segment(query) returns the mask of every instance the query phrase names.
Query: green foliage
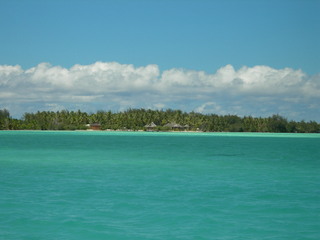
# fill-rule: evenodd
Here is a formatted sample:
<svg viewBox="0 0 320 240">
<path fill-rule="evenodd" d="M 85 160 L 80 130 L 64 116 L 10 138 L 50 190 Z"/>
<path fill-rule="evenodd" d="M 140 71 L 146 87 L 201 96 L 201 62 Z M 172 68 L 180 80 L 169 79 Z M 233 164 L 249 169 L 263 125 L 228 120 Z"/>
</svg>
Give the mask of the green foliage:
<svg viewBox="0 0 320 240">
<path fill-rule="evenodd" d="M 33 113 L 25 113 L 21 120 L 11 118 L 8 109 L 0 110 L 0 129 L 17 130 L 25 129 L 30 130 L 83 130 L 87 129 L 87 124 L 99 123 L 102 130 L 110 129 L 113 130 L 147 130 L 146 126 L 152 122 L 157 125 L 152 131 L 181 131 L 186 130 L 210 132 L 269 132 L 314 133 L 320 133 L 320 124 L 314 121 L 307 122 L 303 121 L 299 122 L 292 121 L 288 122 L 287 119 L 279 115 L 274 115 L 267 118 L 258 118 L 250 116 L 241 117 L 234 115 L 228 115 L 222 116 L 215 114 L 206 115 L 194 112 L 187 113 L 180 110 L 174 110 L 170 109 L 164 110 L 136 109 L 129 109 L 123 112 L 99 111 L 89 114 L 85 112 L 64 110 L 55 112 L 49 111 L 45 111 Z M 164 125 L 169 123 L 174 123 L 188 127 L 175 129 Z"/>
<path fill-rule="evenodd" d="M 4 110 L 0 110 L 0 130 L 9 129 L 10 115 L 9 111 L 6 109 L 2 109 Z"/>
</svg>

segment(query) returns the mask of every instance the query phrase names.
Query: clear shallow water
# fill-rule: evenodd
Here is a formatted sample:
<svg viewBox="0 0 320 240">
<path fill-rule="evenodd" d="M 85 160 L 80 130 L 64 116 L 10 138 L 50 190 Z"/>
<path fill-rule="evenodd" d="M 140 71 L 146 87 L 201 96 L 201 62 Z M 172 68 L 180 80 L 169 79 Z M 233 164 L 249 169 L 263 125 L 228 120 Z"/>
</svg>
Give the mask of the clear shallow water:
<svg viewBox="0 0 320 240">
<path fill-rule="evenodd" d="M 236 239 L 320 239 L 320 135 L 310 134 L 238 134 L 224 133 L 220 134 L 194 133 L 132 133 L 110 132 L 11 132 L 1 131 L 0 136 L 0 239 L 95 239 L 219 239 L 223 240 Z"/>
</svg>

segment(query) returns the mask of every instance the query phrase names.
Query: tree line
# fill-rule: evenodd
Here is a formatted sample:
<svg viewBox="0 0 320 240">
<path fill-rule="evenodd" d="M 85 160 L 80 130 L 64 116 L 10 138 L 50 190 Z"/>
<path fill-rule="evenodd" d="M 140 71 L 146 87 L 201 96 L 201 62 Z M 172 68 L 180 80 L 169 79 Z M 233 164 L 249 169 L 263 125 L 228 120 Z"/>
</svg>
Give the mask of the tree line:
<svg viewBox="0 0 320 240">
<path fill-rule="evenodd" d="M 35 113 L 25 113 L 21 119 L 16 119 L 11 117 L 9 111 L 5 109 L 0 110 L 0 130 L 84 130 L 88 128 L 87 124 L 99 123 L 102 130 L 108 129 L 115 130 L 146 130 L 145 126 L 153 122 L 156 126 L 154 131 L 164 131 L 171 130 L 164 126 L 169 123 L 176 123 L 184 126 L 188 126 L 188 130 L 193 131 L 216 132 L 267 132 L 300 133 L 320 133 L 320 124 L 314 121 L 288 121 L 285 117 L 278 115 L 274 115 L 266 118 L 249 116 L 241 117 L 234 115 L 203 114 L 195 112 L 184 112 L 180 110 L 174 110 L 170 109 L 164 110 L 136 109 L 130 109 L 121 112 L 103 111 L 98 111 L 95 113 L 90 113 L 79 111 L 71 111 L 65 110 L 53 112 L 54 111 L 39 111 Z"/>
</svg>

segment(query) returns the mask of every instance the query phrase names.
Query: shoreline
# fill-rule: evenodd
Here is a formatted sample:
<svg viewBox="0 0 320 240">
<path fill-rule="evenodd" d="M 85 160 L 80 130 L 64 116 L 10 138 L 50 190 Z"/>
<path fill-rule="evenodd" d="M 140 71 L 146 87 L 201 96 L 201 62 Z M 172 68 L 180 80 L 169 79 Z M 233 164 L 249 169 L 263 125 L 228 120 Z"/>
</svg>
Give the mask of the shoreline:
<svg viewBox="0 0 320 240">
<path fill-rule="evenodd" d="M 153 131 L 135 130 L 114 130 L 110 129 L 102 130 L 90 130 L 92 129 L 84 130 L 58 130 L 50 129 L 46 130 L 32 129 L 20 129 L 14 130 L 7 129 L 3 130 L 0 130 L 0 132 L 10 131 L 28 131 L 47 132 L 137 132 L 154 133 L 161 132 L 166 133 L 164 132 L 182 133 L 206 133 L 203 131 Z M 207 133 L 209 133 L 208 131 Z M 213 131 L 212 133 L 214 133 Z"/>
<path fill-rule="evenodd" d="M 92 129 L 84 130 L 35 130 L 25 129 L 21 129 L 19 130 L 0 130 L 0 135 L 2 131 L 3 132 L 44 132 L 42 133 L 49 132 L 57 132 L 64 133 L 62 132 L 69 133 L 75 132 L 82 133 L 140 133 L 151 134 L 160 133 L 181 134 L 214 134 L 231 135 L 229 134 L 236 135 L 257 135 L 262 136 L 262 135 L 266 136 L 277 135 L 287 136 L 300 135 L 300 136 L 304 135 L 315 136 L 320 137 L 320 133 L 299 133 L 277 132 L 224 132 L 215 132 L 193 131 L 152 131 L 136 130 L 138 131 L 130 130 L 114 130 L 110 129 L 102 130 L 90 130 Z"/>
</svg>

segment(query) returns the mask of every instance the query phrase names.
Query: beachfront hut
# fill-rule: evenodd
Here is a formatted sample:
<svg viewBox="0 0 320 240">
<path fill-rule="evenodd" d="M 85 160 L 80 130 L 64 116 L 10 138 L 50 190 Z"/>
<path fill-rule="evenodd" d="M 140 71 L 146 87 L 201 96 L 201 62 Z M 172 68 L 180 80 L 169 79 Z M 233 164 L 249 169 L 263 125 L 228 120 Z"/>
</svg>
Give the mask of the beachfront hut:
<svg viewBox="0 0 320 240">
<path fill-rule="evenodd" d="M 183 127 L 185 131 L 189 130 L 190 126 L 187 124 L 183 126 Z"/>
<path fill-rule="evenodd" d="M 91 125 L 89 126 L 91 130 L 101 130 L 101 124 L 99 123 L 91 123 L 93 124 L 89 124 Z"/>
<path fill-rule="evenodd" d="M 169 123 L 163 126 L 171 129 L 174 130 L 182 130 L 183 128 L 184 127 L 179 124 L 173 123 Z"/>
<path fill-rule="evenodd" d="M 151 123 L 144 126 L 145 127 L 147 131 L 154 131 L 154 130 L 157 126 L 158 125 L 154 124 L 154 122 Z"/>
</svg>

